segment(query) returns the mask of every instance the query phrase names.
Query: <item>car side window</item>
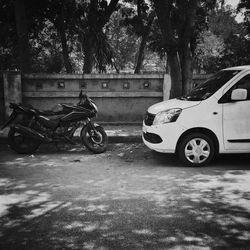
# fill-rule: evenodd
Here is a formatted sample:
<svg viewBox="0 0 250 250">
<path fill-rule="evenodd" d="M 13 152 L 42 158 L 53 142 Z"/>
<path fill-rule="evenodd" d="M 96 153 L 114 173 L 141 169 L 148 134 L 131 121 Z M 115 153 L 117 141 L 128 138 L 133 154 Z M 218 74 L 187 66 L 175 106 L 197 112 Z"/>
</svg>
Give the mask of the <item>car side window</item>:
<svg viewBox="0 0 250 250">
<path fill-rule="evenodd" d="M 247 75 L 241 79 L 228 91 L 223 96 L 219 101 L 219 103 L 222 103 L 231 102 L 231 94 L 234 89 L 246 89 L 247 91 L 247 100 L 250 100 L 250 74 Z"/>
</svg>

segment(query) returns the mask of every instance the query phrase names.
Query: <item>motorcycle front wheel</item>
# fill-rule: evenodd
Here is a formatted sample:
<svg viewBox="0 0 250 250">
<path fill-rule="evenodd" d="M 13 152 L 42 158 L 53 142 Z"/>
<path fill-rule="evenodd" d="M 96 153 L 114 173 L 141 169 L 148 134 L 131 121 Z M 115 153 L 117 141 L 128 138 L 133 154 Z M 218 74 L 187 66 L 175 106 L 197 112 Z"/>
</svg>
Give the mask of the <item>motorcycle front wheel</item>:
<svg viewBox="0 0 250 250">
<path fill-rule="evenodd" d="M 23 154 L 28 154 L 32 153 L 37 150 L 41 143 L 41 142 L 35 139 L 22 134 L 18 132 L 13 128 L 11 128 L 8 134 L 8 143 L 11 149 L 18 153 Z"/>
<path fill-rule="evenodd" d="M 81 138 L 82 142 L 86 147 L 87 148 L 94 153 L 99 154 L 97 153 L 102 153 L 106 151 L 108 143 L 108 138 L 106 133 L 102 127 L 100 126 L 95 127 L 97 133 L 92 130 L 88 125 L 81 130 Z"/>
</svg>

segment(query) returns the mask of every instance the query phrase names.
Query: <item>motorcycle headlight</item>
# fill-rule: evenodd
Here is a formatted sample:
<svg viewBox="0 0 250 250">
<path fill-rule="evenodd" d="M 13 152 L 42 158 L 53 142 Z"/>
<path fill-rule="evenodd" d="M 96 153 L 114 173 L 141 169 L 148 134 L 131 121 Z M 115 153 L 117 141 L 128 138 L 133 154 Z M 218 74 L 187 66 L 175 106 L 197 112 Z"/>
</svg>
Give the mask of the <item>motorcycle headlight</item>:
<svg viewBox="0 0 250 250">
<path fill-rule="evenodd" d="M 170 109 L 157 113 L 157 114 L 154 119 L 153 124 L 153 125 L 157 125 L 166 123 L 175 122 L 179 116 L 182 110 L 183 109 L 177 108 L 172 108 L 174 109 Z"/>
</svg>

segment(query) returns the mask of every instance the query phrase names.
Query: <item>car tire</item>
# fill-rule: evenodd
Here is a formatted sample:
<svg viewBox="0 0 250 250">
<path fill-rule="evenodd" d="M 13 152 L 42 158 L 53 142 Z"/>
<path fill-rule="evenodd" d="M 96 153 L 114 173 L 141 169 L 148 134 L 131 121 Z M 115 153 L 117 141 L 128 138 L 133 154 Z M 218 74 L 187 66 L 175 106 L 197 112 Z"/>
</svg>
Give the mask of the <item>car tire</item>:
<svg viewBox="0 0 250 250">
<path fill-rule="evenodd" d="M 207 135 L 202 133 L 196 132 L 197 133 L 192 133 L 187 135 L 181 140 L 179 145 L 178 146 L 177 151 L 180 161 L 185 165 L 191 167 L 200 167 L 205 165 L 209 163 L 213 158 L 215 154 L 215 146 L 213 140 Z"/>
</svg>

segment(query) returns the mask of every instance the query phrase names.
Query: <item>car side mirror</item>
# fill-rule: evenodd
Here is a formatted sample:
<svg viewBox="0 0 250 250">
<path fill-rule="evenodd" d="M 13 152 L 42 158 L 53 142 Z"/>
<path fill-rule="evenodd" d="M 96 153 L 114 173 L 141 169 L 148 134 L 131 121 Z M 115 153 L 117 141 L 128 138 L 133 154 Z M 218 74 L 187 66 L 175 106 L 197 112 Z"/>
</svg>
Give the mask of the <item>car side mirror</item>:
<svg viewBox="0 0 250 250">
<path fill-rule="evenodd" d="M 246 100 L 247 98 L 247 91 L 248 90 L 244 89 L 238 88 L 240 89 L 236 89 L 232 91 L 231 96 L 231 100 L 234 101 L 239 101 Z"/>
</svg>

